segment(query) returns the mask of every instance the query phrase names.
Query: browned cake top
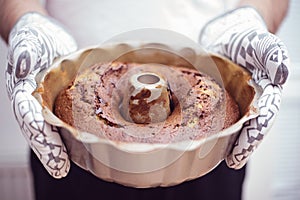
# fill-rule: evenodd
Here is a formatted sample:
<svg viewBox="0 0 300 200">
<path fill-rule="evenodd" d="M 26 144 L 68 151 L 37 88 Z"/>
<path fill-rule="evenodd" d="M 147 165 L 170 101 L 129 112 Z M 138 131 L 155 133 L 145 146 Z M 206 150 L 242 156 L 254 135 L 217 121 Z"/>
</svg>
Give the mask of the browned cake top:
<svg viewBox="0 0 300 200">
<path fill-rule="evenodd" d="M 181 67 L 167 66 L 156 66 L 152 68 L 136 63 L 127 63 L 114 62 L 110 63 L 103 63 L 97 64 L 85 70 L 65 89 L 61 91 L 56 100 L 54 111 L 57 116 L 67 123 L 81 130 L 92 133 L 100 137 L 104 137 L 116 141 L 155 143 L 165 143 L 193 139 L 199 139 L 205 136 L 216 133 L 222 129 L 227 127 L 236 122 L 239 118 L 239 113 L 238 106 L 226 91 L 224 93 L 221 87 L 211 78 L 195 70 Z M 138 124 L 125 120 L 120 111 L 120 103 L 126 92 L 126 81 L 129 75 L 141 71 L 153 71 L 164 75 L 170 86 L 172 103 L 171 108 L 172 112 L 164 122 L 145 124 Z M 220 111 L 221 105 L 225 105 L 225 109 L 223 113 Z"/>
</svg>

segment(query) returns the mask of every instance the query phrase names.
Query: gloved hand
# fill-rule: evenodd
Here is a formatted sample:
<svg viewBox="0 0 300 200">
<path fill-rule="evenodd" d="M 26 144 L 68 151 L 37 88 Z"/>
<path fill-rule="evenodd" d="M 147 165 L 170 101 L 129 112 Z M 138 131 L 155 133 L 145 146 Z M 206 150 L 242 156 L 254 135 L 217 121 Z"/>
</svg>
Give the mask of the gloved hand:
<svg viewBox="0 0 300 200">
<path fill-rule="evenodd" d="M 51 175 L 56 178 L 60 178 L 66 176 L 69 170 L 70 163 L 66 149 L 60 137 L 57 127 L 52 126 L 45 122 L 41 111 L 42 107 L 31 94 L 37 86 L 35 79 L 37 73 L 46 68 L 51 64 L 56 57 L 64 55 L 76 50 L 77 46 L 75 40 L 56 22 L 52 19 L 41 15 L 37 13 L 27 13 L 21 17 L 10 32 L 8 44 L 8 62 L 6 72 L 6 85 L 9 97 L 12 103 L 13 111 L 23 134 L 31 147 L 41 161 L 44 166 Z"/>
<path fill-rule="evenodd" d="M 259 116 L 244 123 L 239 136 L 234 146 L 230 155 L 225 159 L 228 166 L 232 168 L 238 169 L 244 166 L 251 154 L 261 142 L 270 129 L 278 113 L 280 106 L 282 88 L 288 77 L 289 71 L 289 59 L 287 49 L 280 39 L 268 31 L 263 20 L 256 10 L 250 7 L 242 7 L 224 14 L 207 23 L 200 35 L 200 44 L 209 50 L 227 57 L 233 61 L 249 70 L 252 74 L 253 80 L 264 90 L 258 102 L 259 110 Z"/>
</svg>

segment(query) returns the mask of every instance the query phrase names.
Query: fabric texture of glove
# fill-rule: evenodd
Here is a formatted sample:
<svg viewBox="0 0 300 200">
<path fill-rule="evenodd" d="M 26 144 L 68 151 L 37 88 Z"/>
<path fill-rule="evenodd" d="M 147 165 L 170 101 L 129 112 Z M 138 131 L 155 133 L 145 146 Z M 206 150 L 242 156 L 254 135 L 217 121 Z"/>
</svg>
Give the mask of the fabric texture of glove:
<svg viewBox="0 0 300 200">
<path fill-rule="evenodd" d="M 48 67 L 52 63 L 55 58 L 69 53 L 76 50 L 77 46 L 75 40 L 55 21 L 49 17 L 43 16 L 37 13 L 27 13 L 21 17 L 10 32 L 8 44 L 8 60 L 6 72 L 6 86 L 9 97 L 12 103 L 13 111 L 23 134 L 30 146 L 39 158 L 44 166 L 51 175 L 56 178 L 60 178 L 66 176 L 70 167 L 70 163 L 66 149 L 60 137 L 57 127 L 48 124 L 44 119 L 42 115 L 42 107 L 35 98 L 31 95 L 37 85 L 35 79 L 36 75 L 42 70 Z"/>
<path fill-rule="evenodd" d="M 210 51 L 224 56 L 243 67 L 249 70 L 252 75 L 253 80 L 262 88 L 263 92 L 258 102 L 259 112 L 259 116 L 244 123 L 239 136 L 231 152 L 225 160 L 228 166 L 232 168 L 238 169 L 244 166 L 252 153 L 261 142 L 272 126 L 280 108 L 282 88 L 288 77 L 289 71 L 289 59 L 286 47 L 278 37 L 268 32 L 265 24 L 262 18 L 254 8 L 248 7 L 241 7 L 217 17 L 206 24 L 200 35 L 199 41 L 202 46 Z"/>
</svg>

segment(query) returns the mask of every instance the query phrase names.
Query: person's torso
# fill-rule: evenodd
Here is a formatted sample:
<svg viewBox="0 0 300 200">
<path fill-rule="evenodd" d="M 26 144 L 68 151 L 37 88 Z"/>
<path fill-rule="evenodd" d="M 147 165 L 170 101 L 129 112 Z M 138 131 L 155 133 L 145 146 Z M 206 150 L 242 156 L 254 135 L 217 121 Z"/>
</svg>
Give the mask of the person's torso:
<svg viewBox="0 0 300 200">
<path fill-rule="evenodd" d="M 232 6 L 234 0 L 150 0 L 100 0 L 102 1 L 90 0 L 83 1 L 77 0 L 47 0 L 47 8 L 50 14 L 68 27 L 80 46 L 81 47 L 98 44 L 118 34 L 128 31 L 141 28 L 156 28 L 172 30 L 182 34 L 190 38 L 195 41 L 197 41 L 199 33 L 204 23 L 213 17 L 223 12 Z"/>
</svg>

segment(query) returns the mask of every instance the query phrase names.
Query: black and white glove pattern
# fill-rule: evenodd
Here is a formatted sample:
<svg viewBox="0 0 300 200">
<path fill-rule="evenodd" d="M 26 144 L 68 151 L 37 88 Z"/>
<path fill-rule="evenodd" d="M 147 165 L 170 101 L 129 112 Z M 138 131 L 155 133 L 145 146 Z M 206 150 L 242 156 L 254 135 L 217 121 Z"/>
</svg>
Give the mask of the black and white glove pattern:
<svg viewBox="0 0 300 200">
<path fill-rule="evenodd" d="M 256 10 L 250 7 L 242 7 L 224 14 L 207 23 L 200 35 L 200 43 L 207 49 L 211 51 L 227 57 L 233 61 L 249 70 L 252 74 L 253 80 L 264 90 L 258 102 L 259 110 L 259 116 L 245 123 L 235 144 L 230 155 L 225 159 L 229 167 L 238 169 L 244 166 L 252 153 L 261 142 L 270 129 L 280 108 L 281 96 L 282 88 L 288 77 L 289 71 L 289 59 L 286 47 L 278 37 L 268 32 L 263 20 Z"/>
<path fill-rule="evenodd" d="M 30 146 L 39 158 L 44 166 L 51 175 L 56 178 L 60 178 L 66 176 L 69 170 L 70 163 L 66 149 L 61 139 L 57 128 L 46 123 L 42 115 L 42 108 L 35 98 L 31 95 L 37 85 L 34 77 L 42 70 L 48 67 L 56 57 L 64 55 L 76 50 L 77 46 L 75 40 L 56 22 L 52 19 L 41 15 L 37 13 L 28 13 L 21 17 L 11 31 L 9 36 L 8 49 L 8 60 L 6 72 L 6 85 L 9 97 L 12 103 L 12 108 L 19 125 L 24 136 Z"/>
</svg>

